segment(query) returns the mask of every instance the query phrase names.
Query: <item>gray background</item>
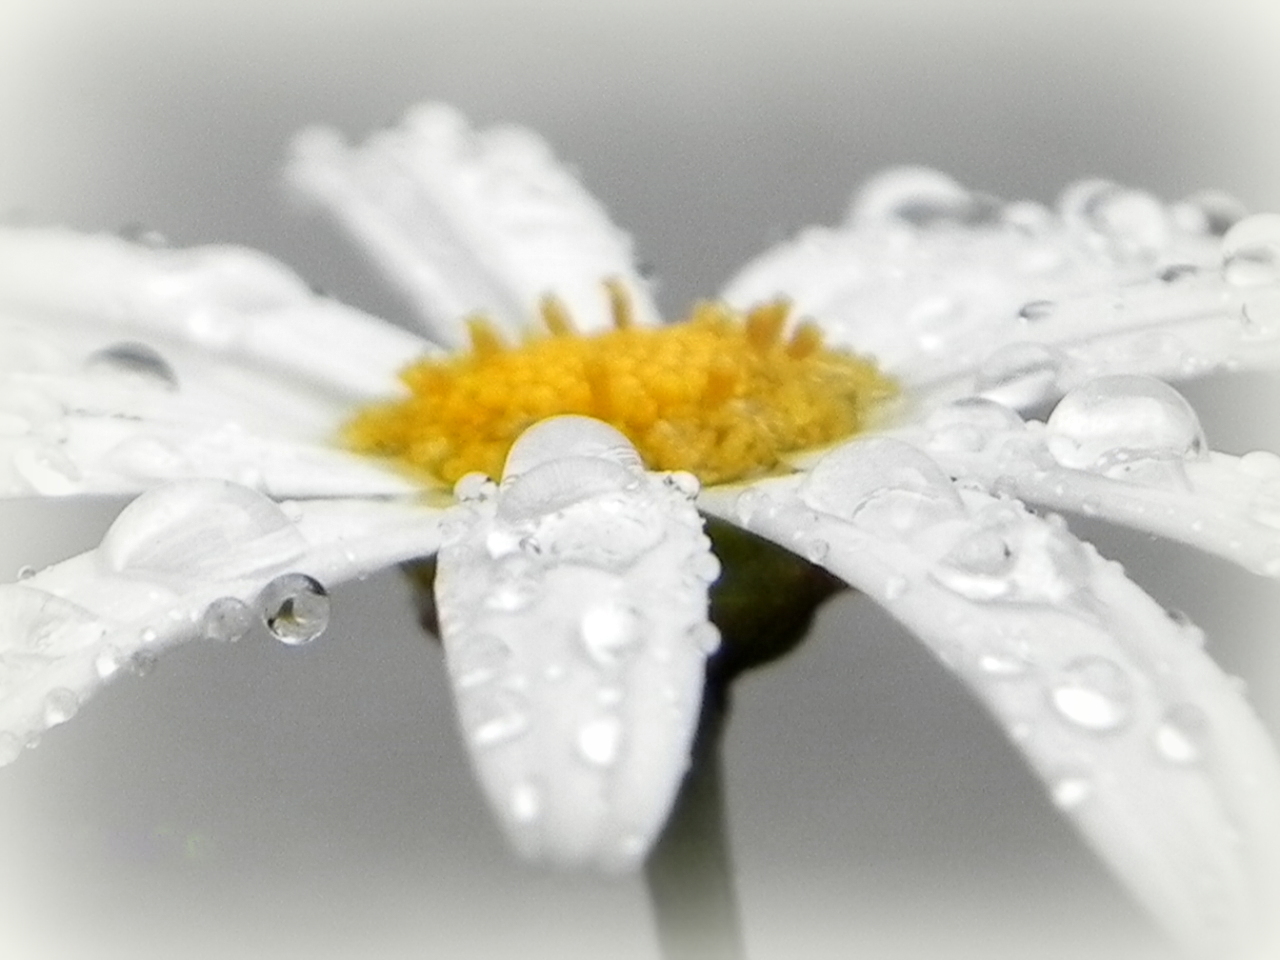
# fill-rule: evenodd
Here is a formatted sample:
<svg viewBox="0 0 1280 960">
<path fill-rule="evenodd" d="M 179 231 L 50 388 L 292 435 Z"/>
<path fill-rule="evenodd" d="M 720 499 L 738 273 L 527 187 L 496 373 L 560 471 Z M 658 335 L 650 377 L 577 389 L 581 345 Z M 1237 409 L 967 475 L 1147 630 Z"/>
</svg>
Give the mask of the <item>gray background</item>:
<svg viewBox="0 0 1280 960">
<path fill-rule="evenodd" d="M 277 171 L 290 132 L 323 121 L 360 136 L 422 98 L 449 99 L 479 121 L 516 120 L 540 129 L 633 234 L 670 310 L 711 292 L 746 258 L 805 224 L 835 220 L 855 183 L 888 162 L 932 163 L 989 192 L 1048 200 L 1072 177 L 1103 174 L 1174 197 L 1208 186 L 1231 190 L 1253 208 L 1280 210 L 1280 16 L 1272 2 L 922 3 L 476 3 L 172 3 L 0 0 L 0 207 L 93 230 L 142 221 L 182 244 L 228 240 L 266 248 L 336 295 L 389 316 L 405 316 L 340 239 L 287 209 Z M 333 627 L 310 649 L 287 649 L 257 635 L 232 648 L 194 645 L 165 657 L 150 677 L 121 681 L 0 776 L 0 953 L 22 957 L 656 957 L 643 890 L 637 881 L 543 875 L 511 860 L 480 804 L 456 736 L 437 651 L 417 634 L 402 582 L 387 574 L 336 592 Z M 837 601 L 798 655 L 742 683 L 728 746 L 731 824 L 752 957 L 1160 957 L 1160 941 L 1047 802 L 1000 735 L 940 668 L 867 602 Z M 1227 669 L 1244 676 L 1272 731 L 1280 729 L 1280 663 L 1273 637 L 1280 590 L 1208 558 L 1082 523 L 1072 525 L 1118 559 L 1158 598 L 1193 615 Z M 0 506 L 0 572 L 54 561 L 95 544 L 119 502 Z M 1255 376 L 1191 389 L 1217 448 L 1279 447 L 1275 383 Z"/>
</svg>

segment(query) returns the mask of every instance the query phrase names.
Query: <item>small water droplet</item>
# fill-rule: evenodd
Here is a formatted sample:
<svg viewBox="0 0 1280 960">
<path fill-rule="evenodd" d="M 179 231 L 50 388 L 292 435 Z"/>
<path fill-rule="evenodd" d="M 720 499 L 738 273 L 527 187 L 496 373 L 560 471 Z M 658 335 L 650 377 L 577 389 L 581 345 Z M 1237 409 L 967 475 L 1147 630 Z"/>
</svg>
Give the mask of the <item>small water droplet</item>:
<svg viewBox="0 0 1280 960">
<path fill-rule="evenodd" d="M 16 577 L 18 581 L 28 580 L 36 574 L 36 570 L 33 566 L 27 565 L 23 565 L 17 570 Z"/>
<path fill-rule="evenodd" d="M 1246 208 L 1238 199 L 1222 191 L 1209 190 L 1199 192 L 1185 198 L 1175 210 L 1180 213 L 1184 211 L 1190 214 L 1186 226 L 1193 231 L 1221 237 L 1233 226 L 1247 215 Z"/>
<path fill-rule="evenodd" d="M 1065 223 L 1081 227 L 1107 242 L 1107 249 L 1114 256 L 1138 255 L 1148 256 L 1165 248 L 1168 244 L 1172 226 L 1169 214 L 1161 203 L 1148 193 L 1124 188 L 1107 180 L 1084 180 L 1068 186 L 1060 198 L 1059 207 Z"/>
<path fill-rule="evenodd" d="M 79 698 L 75 692 L 66 688 L 55 688 L 47 694 L 44 701 L 43 718 L 46 726 L 51 727 L 64 723 L 73 718 L 78 711 L 80 704 Z"/>
<path fill-rule="evenodd" d="M 491 747 L 516 739 L 525 733 L 530 728 L 530 719 L 528 713 L 509 705 L 501 708 L 497 714 L 477 725 L 471 731 L 471 740 L 478 747 Z"/>
<path fill-rule="evenodd" d="M 153 348 L 146 344 L 134 342 L 122 342 L 93 352 L 84 361 L 85 370 L 91 374 L 106 374 L 131 378 L 157 388 L 172 391 L 179 387 L 178 377 L 168 362 Z"/>
<path fill-rule="evenodd" d="M 153 644 L 158 640 L 159 636 L 158 632 L 153 627 L 147 627 L 139 632 L 139 640 L 144 644 L 148 645 Z"/>
<path fill-rule="evenodd" d="M 1059 376 L 1066 364 L 1066 355 L 1056 347 L 1037 343 L 1020 342 L 1002 346 L 986 357 L 980 365 L 974 379 L 974 393 L 1013 408 L 1024 408 L 1046 400 L 1055 392 Z"/>
<path fill-rule="evenodd" d="M 896 221 L 922 228 L 946 224 L 975 225 L 992 222 L 999 218 L 1001 205 L 992 198 L 972 193 L 944 174 L 925 167 L 901 167 L 886 171 L 868 181 L 855 198 L 853 208 L 853 219 L 875 222 Z"/>
<path fill-rule="evenodd" d="M 248 605 L 237 598 L 229 596 L 213 600 L 205 609 L 201 617 L 199 629 L 202 636 L 209 639 L 226 642 L 234 642 L 239 640 L 250 631 L 253 621 L 253 614 Z"/>
<path fill-rule="evenodd" d="M 987 675 L 997 679 L 1008 679 L 1023 676 L 1028 671 L 1029 665 L 1025 658 L 1006 651 L 996 651 L 982 653 L 977 660 L 979 669 Z"/>
<path fill-rule="evenodd" d="M 1014 564 L 1013 550 L 997 530 L 983 530 L 964 537 L 942 558 L 932 572 L 933 579 L 966 599 L 985 601 L 1004 597 L 1012 591 L 1013 585 L 1010 575 Z"/>
<path fill-rule="evenodd" d="M 614 667 L 637 652 L 641 634 L 642 621 L 637 611 L 630 607 L 611 602 L 593 604 L 583 613 L 579 626 L 579 633 L 586 652 L 593 661 L 601 666 Z"/>
<path fill-rule="evenodd" d="M 1103 657 L 1090 656 L 1076 659 L 1065 666 L 1050 693 L 1051 703 L 1060 715 L 1073 724 L 1090 732 L 1107 733 L 1121 729 L 1131 720 L 1133 706 L 1132 684 L 1126 672 L 1114 662 Z"/>
<path fill-rule="evenodd" d="M 820 566 L 830 553 L 830 547 L 826 540 L 818 538 L 812 538 L 805 542 L 803 548 L 803 555 L 809 562 Z"/>
<path fill-rule="evenodd" d="M 1056 309 L 1055 301 L 1044 299 L 1028 301 L 1018 310 L 1018 318 L 1025 322 L 1033 323 L 1045 320 L 1052 316 Z"/>
<path fill-rule="evenodd" d="M 579 755 L 590 764 L 601 767 L 611 766 L 618 759 L 622 741 L 623 728 L 620 720 L 612 715 L 594 719 L 582 725 L 578 732 L 576 742 Z"/>
<path fill-rule="evenodd" d="M 1203 711 L 1191 704 L 1179 704 L 1169 709 L 1164 715 L 1154 734 L 1154 746 L 1159 756 L 1170 763 L 1179 764 L 1194 764 L 1202 759 L 1208 742 L 1209 724 Z"/>
<path fill-rule="evenodd" d="M 909 583 L 908 579 L 903 576 L 892 576 L 885 582 L 883 594 L 884 598 L 889 601 L 896 600 L 906 593 Z"/>
<path fill-rule="evenodd" d="M 1055 805 L 1064 810 L 1072 810 L 1079 806 L 1092 797 L 1094 790 L 1093 782 L 1087 777 L 1080 775 L 1066 775 L 1054 779 L 1051 784 L 1051 796 Z"/>
<path fill-rule="evenodd" d="M 289 645 L 301 645 L 313 641 L 325 630 L 329 622 L 330 602 L 327 590 L 312 577 L 299 573 L 288 573 L 274 579 L 260 593 L 257 603 L 265 626 L 275 638 Z"/>
<path fill-rule="evenodd" d="M 719 629 L 712 623 L 708 621 L 699 621 L 688 628 L 687 636 L 696 649 L 706 656 L 710 656 L 717 652 L 722 642 L 722 637 Z"/>
<path fill-rule="evenodd" d="M 531 824 L 539 818 L 542 808 L 542 800 L 540 792 L 536 787 L 529 783 L 520 783 L 512 790 L 509 801 L 509 807 L 512 818 L 518 823 L 525 824 Z"/>
<path fill-rule="evenodd" d="M 100 679 L 107 680 L 124 668 L 128 667 L 129 656 L 117 648 L 108 646 L 102 650 L 96 655 L 94 663 L 95 670 Z"/>
<path fill-rule="evenodd" d="M 699 551 L 689 558 L 689 569 L 695 579 L 702 583 L 708 584 L 713 583 L 721 576 L 722 566 L 715 554 L 708 551 Z"/>
<path fill-rule="evenodd" d="M 748 488 L 739 494 L 734 500 L 734 510 L 739 522 L 746 526 L 765 504 L 766 496 L 762 491 L 756 488 Z"/>
<path fill-rule="evenodd" d="M 694 474 L 684 471 L 674 471 L 663 475 L 662 480 L 665 486 L 686 500 L 694 500 L 701 491 L 701 483 Z"/>
<path fill-rule="evenodd" d="M 497 494 L 498 490 L 497 484 L 486 474 L 479 472 L 470 472 L 461 477 L 454 486 L 453 493 L 456 500 L 465 503 L 475 503 L 487 501 Z"/>
</svg>

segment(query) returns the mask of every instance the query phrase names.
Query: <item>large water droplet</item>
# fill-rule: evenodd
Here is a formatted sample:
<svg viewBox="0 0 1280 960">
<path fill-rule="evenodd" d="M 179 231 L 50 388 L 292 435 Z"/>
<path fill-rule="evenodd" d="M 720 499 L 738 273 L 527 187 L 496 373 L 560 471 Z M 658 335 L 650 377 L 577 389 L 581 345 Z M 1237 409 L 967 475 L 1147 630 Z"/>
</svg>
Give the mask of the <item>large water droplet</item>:
<svg viewBox="0 0 1280 960">
<path fill-rule="evenodd" d="M 692 500 L 697 497 L 701 489 L 701 483 L 695 475 L 686 471 L 673 471 L 663 475 L 662 481 L 665 486 L 686 500 Z"/>
<path fill-rule="evenodd" d="M 1115 375 L 1097 378 L 1070 392 L 1054 409 L 1046 424 L 1046 443 L 1051 454 L 1061 465 L 1074 469 L 1099 471 L 1111 476 L 1139 478 L 1144 465 L 1154 461 L 1181 461 L 1205 456 L 1206 442 L 1199 420 L 1190 404 L 1173 388 L 1154 378 L 1131 375 Z"/>
<path fill-rule="evenodd" d="M 718 627 L 709 621 L 699 621 L 688 628 L 686 635 L 689 640 L 698 651 L 705 656 L 711 656 L 718 651 L 722 643 L 722 636 Z"/>
<path fill-rule="evenodd" d="M 1046 320 L 1052 316 L 1056 309 L 1055 301 L 1044 299 L 1038 299 L 1026 302 L 1018 311 L 1018 318 L 1024 322 L 1037 323 Z"/>
<path fill-rule="evenodd" d="M 935 170 L 922 167 L 900 167 L 882 173 L 868 181 L 855 198 L 852 210 L 853 219 L 868 222 L 898 221 L 920 227 L 949 223 L 972 225 L 997 220 L 1000 212 L 1000 204 L 991 198 L 971 193 L 950 177 Z"/>
<path fill-rule="evenodd" d="M 1062 194 L 1059 204 L 1064 221 L 1069 224 L 1077 225 L 1110 242 L 1110 252 L 1152 254 L 1165 248 L 1169 241 L 1172 225 L 1168 212 L 1156 198 L 1144 192 L 1124 188 L 1105 180 L 1086 180 L 1070 185 Z"/>
<path fill-rule="evenodd" d="M 986 357 L 974 377 L 974 393 L 1013 408 L 1025 408 L 1048 399 L 1056 390 L 1058 379 L 1066 363 L 1066 355 L 1056 347 L 1037 343 L 1022 342 L 1009 344 L 1001 347 Z"/>
<path fill-rule="evenodd" d="M 1248 287 L 1270 284 L 1280 281 L 1280 214 L 1258 214 L 1240 221 L 1227 232 L 1222 241 L 1223 273 L 1225 279 L 1233 285 Z"/>
<path fill-rule="evenodd" d="M 1002 535 L 996 530 L 984 530 L 965 536 L 939 562 L 932 572 L 934 579 L 952 591 L 968 599 L 984 601 L 1000 598 L 1010 593 L 1014 587 L 1010 576 L 1014 563 L 1013 551 Z"/>
<path fill-rule="evenodd" d="M 1129 723 L 1133 709 L 1133 692 L 1130 677 L 1119 665 L 1104 657 L 1090 656 L 1076 659 L 1065 666 L 1049 694 L 1051 703 L 1060 715 L 1076 726 L 1093 733 L 1109 733 L 1120 729 Z"/>
<path fill-rule="evenodd" d="M 223 642 L 236 642 L 248 633 L 252 626 L 254 617 L 249 606 L 236 597 L 227 596 L 213 600 L 204 611 L 201 617 L 199 627 L 201 637 Z"/>
<path fill-rule="evenodd" d="M 1175 764 L 1194 764 L 1202 759 L 1208 742 L 1209 730 L 1208 720 L 1203 711 L 1191 704 L 1179 704 L 1166 711 L 1154 734 L 1154 745 L 1157 753 L 1162 759 Z"/>
<path fill-rule="evenodd" d="M 498 507 L 498 516 L 511 523 L 537 518 L 594 498 L 635 488 L 637 475 L 618 464 L 598 458 L 566 457 L 532 467 L 511 480 L 505 481 Z"/>
<path fill-rule="evenodd" d="M 633 445 L 620 431 L 598 420 L 576 415 L 567 415 L 549 418 L 538 423 L 521 434 L 508 453 L 503 473 L 504 481 L 527 473 L 532 469 L 566 458 L 580 458 L 604 460 L 635 474 L 643 471 L 643 464 Z"/>
<path fill-rule="evenodd" d="M 173 483 L 147 492 L 126 507 L 104 537 L 98 553 L 113 571 L 167 576 L 228 578 L 286 562 L 299 554 L 304 545 L 300 534 L 276 504 L 261 494 L 240 486 L 219 480 L 192 480 Z"/>
<path fill-rule="evenodd" d="M 579 626 L 580 635 L 584 648 L 593 661 L 603 666 L 614 667 L 636 652 L 641 638 L 641 617 L 635 609 L 612 602 L 592 604 L 583 614 Z"/>
<path fill-rule="evenodd" d="M 964 514 L 964 507 L 950 480 L 928 456 L 906 443 L 882 437 L 849 443 L 828 454 L 807 476 L 800 489 L 801 499 L 813 509 L 851 521 L 879 535 L 897 537 Z"/>
<path fill-rule="evenodd" d="M 588 721 L 579 728 L 576 740 L 576 744 L 579 755 L 590 764 L 602 767 L 610 766 L 615 763 L 619 755 L 622 741 L 623 727 L 620 719 L 614 716 L 605 716 Z"/>
<path fill-rule="evenodd" d="M 264 623 L 275 638 L 289 645 L 301 645 L 314 641 L 328 626 L 331 605 L 327 590 L 312 577 L 299 573 L 290 573 L 274 578 L 258 596 L 258 605 Z"/>
<path fill-rule="evenodd" d="M 122 342 L 93 352 L 85 360 L 84 365 L 87 372 L 94 375 L 104 375 L 126 377 L 159 389 L 172 391 L 178 388 L 179 382 L 176 374 L 168 362 L 153 348 L 146 344 L 134 342 Z"/>
<path fill-rule="evenodd" d="M 488 718 L 473 727 L 470 734 L 472 742 L 479 748 L 491 747 L 514 740 L 524 734 L 531 725 L 529 714 L 514 703 L 516 696 L 513 692 L 506 692 L 504 699 L 492 701 L 497 710 Z"/>
</svg>

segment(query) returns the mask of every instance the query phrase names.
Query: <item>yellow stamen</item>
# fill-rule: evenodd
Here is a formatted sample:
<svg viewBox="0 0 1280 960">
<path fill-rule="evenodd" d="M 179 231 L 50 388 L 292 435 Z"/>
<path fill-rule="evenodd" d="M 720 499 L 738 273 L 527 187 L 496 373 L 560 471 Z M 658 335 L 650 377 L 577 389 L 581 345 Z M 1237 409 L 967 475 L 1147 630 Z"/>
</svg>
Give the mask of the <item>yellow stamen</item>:
<svg viewBox="0 0 1280 960">
<path fill-rule="evenodd" d="M 741 315 L 722 303 L 699 303 L 685 323 L 660 327 L 636 326 L 624 287 L 607 283 L 616 329 L 587 335 L 576 333 L 569 311 L 551 296 L 541 303 L 541 318 L 553 336 L 534 336 L 516 347 L 504 342 L 493 325 L 480 318 L 469 321 L 472 351 L 445 360 L 424 360 L 403 371 L 401 379 L 410 391 L 405 398 L 365 408 L 345 427 L 344 440 L 354 450 L 391 458 L 423 478 L 451 483 L 471 470 L 499 476 L 508 449 L 521 432 L 542 419 L 559 414 L 581 414 L 605 420 L 630 437 L 650 469 L 691 471 L 708 485 L 782 470 L 787 454 L 828 444 L 864 429 L 897 388 L 870 360 L 826 347 L 816 325 L 801 322 L 784 341 L 788 304 L 772 302 Z"/>
</svg>

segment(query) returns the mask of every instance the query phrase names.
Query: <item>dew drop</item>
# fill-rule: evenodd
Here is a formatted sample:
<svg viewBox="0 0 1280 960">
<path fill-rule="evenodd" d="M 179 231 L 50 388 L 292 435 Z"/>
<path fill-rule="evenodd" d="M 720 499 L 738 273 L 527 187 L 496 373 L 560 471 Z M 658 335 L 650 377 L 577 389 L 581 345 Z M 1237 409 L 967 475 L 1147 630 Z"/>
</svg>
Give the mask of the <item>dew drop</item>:
<svg viewBox="0 0 1280 960">
<path fill-rule="evenodd" d="M 1177 209 L 1180 212 L 1184 210 L 1191 214 L 1187 227 L 1193 230 L 1214 236 L 1222 236 L 1247 214 L 1246 207 L 1237 199 L 1226 192 L 1209 190 L 1196 193 L 1184 199 Z"/>
<path fill-rule="evenodd" d="M 198 574 L 227 579 L 296 558 L 303 546 L 301 536 L 276 504 L 261 494 L 225 481 L 201 479 L 171 483 L 143 494 L 124 509 L 105 535 L 98 552 L 111 571 L 187 577 Z"/>
<path fill-rule="evenodd" d="M 694 500 L 701 491 L 701 483 L 695 475 L 686 471 L 674 471 L 663 475 L 662 480 L 665 487 L 687 500 Z"/>
<path fill-rule="evenodd" d="M 122 669 L 128 666 L 129 656 L 122 651 L 114 647 L 106 647 L 96 655 L 94 662 L 94 668 L 99 678 L 105 681 L 109 679 Z"/>
<path fill-rule="evenodd" d="M 986 601 L 1004 597 L 1012 591 L 1013 583 L 1010 577 L 1014 563 L 1013 552 L 1003 536 L 997 530 L 984 530 L 966 536 L 949 551 L 932 571 L 933 579 L 959 595 L 971 600 Z"/>
<path fill-rule="evenodd" d="M 479 472 L 470 472 L 461 477 L 454 486 L 453 493 L 456 500 L 465 503 L 474 503 L 487 501 L 497 494 L 498 488 L 496 483 L 486 474 Z"/>
<path fill-rule="evenodd" d="M 327 628 L 330 611 L 330 601 L 327 590 L 314 578 L 300 573 L 289 573 L 275 578 L 260 593 L 257 603 L 265 626 L 275 638 L 288 645 L 302 645 L 314 640 Z"/>
<path fill-rule="evenodd" d="M 582 725 L 577 734 L 576 743 L 579 755 L 590 764 L 601 767 L 611 766 L 618 758 L 621 748 L 623 728 L 620 720 L 612 715 L 594 719 Z"/>
<path fill-rule="evenodd" d="M 500 612 L 513 613 L 529 607 L 538 597 L 538 584 L 532 577 L 511 579 L 498 584 L 484 597 L 483 606 L 488 609 Z"/>
<path fill-rule="evenodd" d="M 579 626 L 580 639 L 589 657 L 597 664 L 608 667 L 616 666 L 636 652 L 641 638 L 641 617 L 633 608 L 610 602 L 593 604 L 583 613 Z"/>
<path fill-rule="evenodd" d="M 1093 733 L 1109 733 L 1120 729 L 1130 722 L 1133 709 L 1133 694 L 1131 682 L 1126 672 L 1111 660 L 1096 656 L 1078 658 L 1065 666 L 1050 693 L 1051 703 L 1061 716 L 1076 726 Z"/>
<path fill-rule="evenodd" d="M 1027 302 L 1018 310 L 1018 318 L 1025 322 L 1033 323 L 1042 321 L 1052 316 L 1056 309 L 1056 305 L 1053 300 L 1040 299 Z"/>
<path fill-rule="evenodd" d="M 205 609 L 200 620 L 199 629 L 202 636 L 209 639 L 225 642 L 234 642 L 239 640 L 249 632 L 253 623 L 253 614 L 248 605 L 237 598 L 229 596 L 213 600 Z"/>
<path fill-rule="evenodd" d="M 1080 226 L 1110 242 L 1111 253 L 1119 255 L 1130 253 L 1151 254 L 1167 246 L 1172 226 L 1169 215 L 1164 207 L 1155 197 L 1143 192 L 1124 188 L 1105 180 L 1084 180 L 1068 186 L 1062 195 L 1059 205 L 1064 222 Z"/>
<path fill-rule="evenodd" d="M 719 650 L 722 642 L 722 637 L 719 629 L 712 623 L 708 621 L 701 621 L 692 625 L 687 632 L 687 636 L 695 648 L 705 656 L 711 656 Z"/>
<path fill-rule="evenodd" d="M 84 361 L 85 370 L 92 375 L 104 374 L 127 377 L 133 380 L 144 382 L 153 387 L 173 391 L 179 387 L 178 378 L 172 367 L 155 349 L 143 343 L 123 342 L 93 352 Z"/>
<path fill-rule="evenodd" d="M 884 598 L 889 601 L 896 600 L 906 593 L 909 586 L 909 582 L 907 578 L 903 576 L 892 576 L 885 583 L 883 593 Z"/>
<path fill-rule="evenodd" d="M 29 579 L 36 575 L 36 570 L 33 566 L 27 565 L 19 567 L 16 573 L 16 580 L 21 581 Z"/>
<path fill-rule="evenodd" d="M 895 538 L 922 530 L 939 522 L 963 515 L 964 507 L 951 482 L 931 458 L 908 444 L 883 437 L 848 443 L 829 454 L 807 475 L 800 489 L 801 500 L 812 509 L 848 520 L 879 535 Z"/>
<path fill-rule="evenodd" d="M 80 704 L 79 698 L 74 691 L 66 688 L 55 688 L 45 696 L 43 711 L 43 719 L 46 726 L 51 727 L 64 723 L 73 718 L 78 711 Z"/>
<path fill-rule="evenodd" d="M 1020 342 L 1005 345 L 987 356 L 980 365 L 974 380 L 974 393 L 1013 408 L 1023 408 L 1046 400 L 1055 392 L 1058 378 L 1066 363 L 1066 355 L 1056 347 L 1037 343 Z"/>
<path fill-rule="evenodd" d="M 1179 461 L 1203 458 L 1207 445 L 1198 417 L 1189 403 L 1175 389 L 1154 378 L 1132 375 L 1115 375 L 1096 378 L 1067 394 L 1051 413 L 1046 425 L 1046 444 L 1055 461 L 1069 468 L 1102 472 L 1118 477 L 1133 471 L 1132 464 L 1153 461 Z"/>
<path fill-rule="evenodd" d="M 512 817 L 517 823 L 526 824 L 531 824 L 539 818 L 542 808 L 542 796 L 536 787 L 529 783 L 520 783 L 512 790 L 509 800 L 509 809 Z"/>
<path fill-rule="evenodd" d="M 708 551 L 701 551 L 692 555 L 689 559 L 689 568 L 691 573 L 699 582 L 708 584 L 713 583 L 719 578 L 722 572 L 722 566 L 715 554 Z"/>
<path fill-rule="evenodd" d="M 991 198 L 971 193 L 950 177 L 935 170 L 922 167 L 900 167 L 885 172 L 873 178 L 859 191 L 853 206 L 853 219 L 874 222 L 896 221 L 922 227 L 946 224 L 974 225 L 993 221 L 999 218 L 1000 204 Z"/>
<path fill-rule="evenodd" d="M 1024 426 L 1023 420 L 1016 412 L 1005 405 L 983 397 L 966 397 L 941 407 L 929 415 L 924 424 L 931 433 L 930 448 L 951 451 L 979 452 L 984 449 L 996 438 L 1008 433 L 1021 430 Z"/>
<path fill-rule="evenodd" d="M 826 540 L 818 538 L 813 538 L 806 541 L 803 547 L 803 556 L 811 563 L 821 565 L 830 553 L 830 547 Z"/>
<path fill-rule="evenodd" d="M 503 482 L 528 473 L 535 468 L 568 458 L 601 460 L 620 467 L 633 476 L 644 470 L 642 461 L 631 442 L 618 430 L 598 420 L 578 415 L 566 415 L 546 419 L 529 428 L 517 439 L 508 453 L 503 472 Z"/>
<path fill-rule="evenodd" d="M 1163 759 L 1174 764 L 1194 764 L 1202 759 L 1208 741 L 1209 723 L 1203 711 L 1191 704 L 1179 704 L 1169 709 L 1164 715 L 1154 734 L 1154 744 L 1157 754 Z"/>
<path fill-rule="evenodd" d="M 1094 790 L 1093 782 L 1088 777 L 1077 775 L 1066 775 L 1054 779 L 1051 784 L 1051 796 L 1054 804 L 1063 810 L 1070 810 L 1075 809 L 1092 797 Z"/>
</svg>

